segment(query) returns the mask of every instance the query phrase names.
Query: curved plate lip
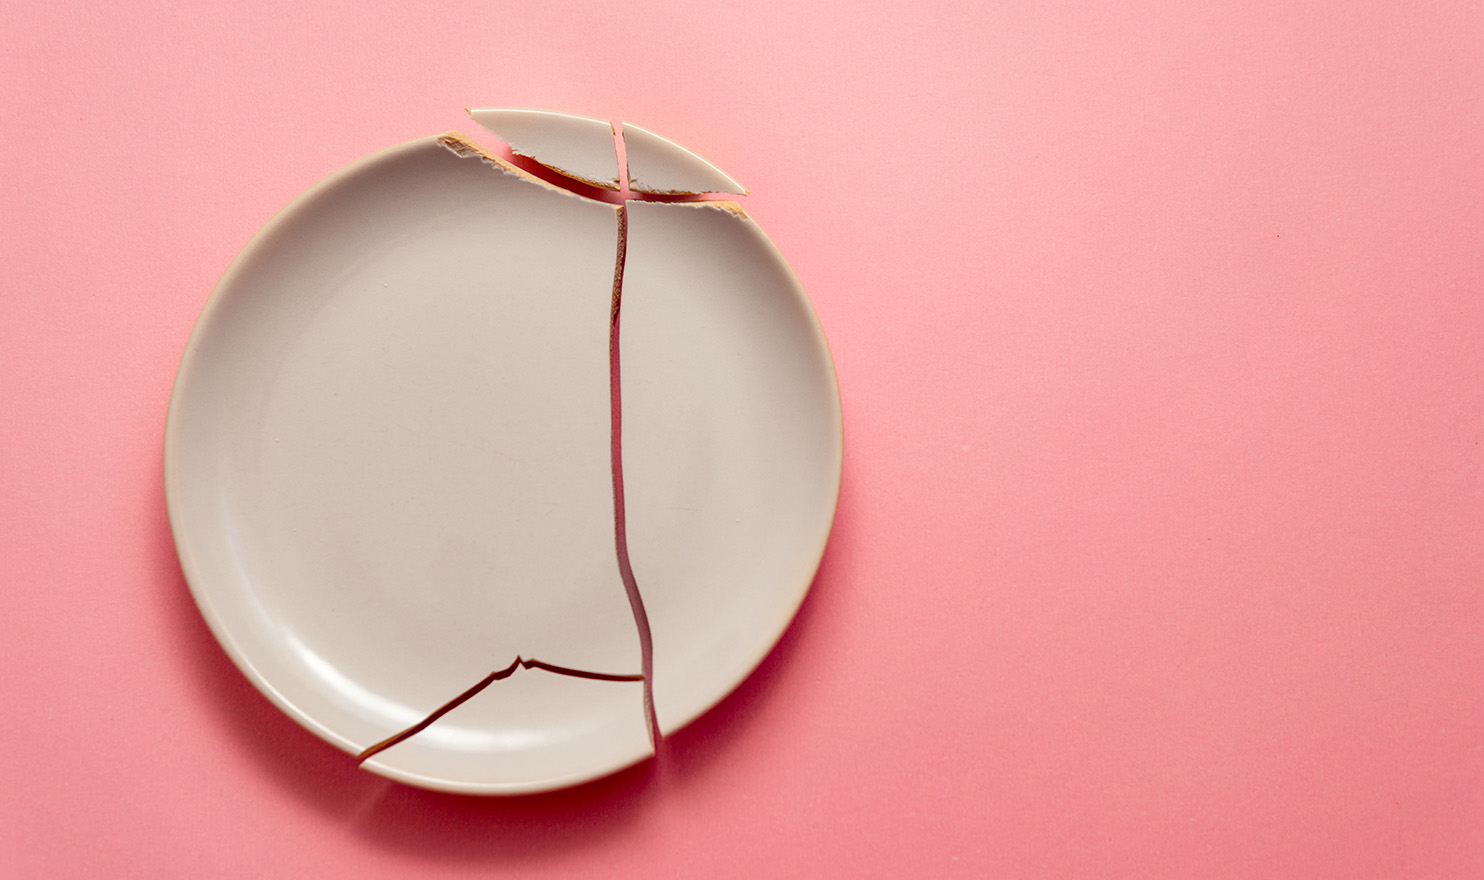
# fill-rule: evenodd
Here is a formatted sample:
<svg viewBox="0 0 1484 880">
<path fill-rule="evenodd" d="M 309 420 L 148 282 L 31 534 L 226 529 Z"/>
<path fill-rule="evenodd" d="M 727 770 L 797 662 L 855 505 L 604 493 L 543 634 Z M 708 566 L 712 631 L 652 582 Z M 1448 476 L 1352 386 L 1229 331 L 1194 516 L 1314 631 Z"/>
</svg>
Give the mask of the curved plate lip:
<svg viewBox="0 0 1484 880">
<path fill-rule="evenodd" d="M 183 478 L 175 463 L 183 444 L 188 444 L 182 413 L 182 389 L 203 358 L 201 343 L 220 330 L 218 316 L 243 272 L 264 253 L 272 251 L 283 227 L 299 214 L 342 187 L 361 185 L 361 179 L 385 164 L 428 148 L 449 149 L 442 135 L 419 138 L 366 155 L 334 171 L 298 194 L 254 233 L 217 282 L 196 319 L 177 368 L 166 416 L 163 449 L 163 477 L 167 515 L 183 576 L 197 606 L 217 642 L 258 691 L 284 713 L 319 738 L 354 756 L 360 746 L 327 727 L 309 710 L 287 697 L 273 684 L 235 638 L 213 596 L 214 588 L 203 574 L 186 526 L 179 482 Z M 798 613 L 818 574 L 837 513 L 843 473 L 843 415 L 838 375 L 833 356 L 816 311 L 792 267 L 762 229 L 752 224 L 754 230 L 789 274 L 794 292 L 813 320 L 810 331 L 829 375 L 819 377 L 828 387 L 833 404 L 829 418 L 833 441 L 827 455 L 833 478 L 829 512 L 808 577 L 795 589 L 788 612 L 766 640 L 767 646 L 738 679 L 719 688 L 714 697 L 666 728 L 666 735 L 684 727 L 723 701 L 761 665 Z M 643 762 L 656 754 L 648 750 L 628 760 L 599 768 L 517 783 L 495 783 L 436 777 L 405 771 L 368 758 L 361 766 L 368 771 L 418 787 L 460 794 L 513 795 L 554 791 L 603 778 Z M 552 187 L 485 153 L 483 158 L 502 170 L 537 186 Z"/>
</svg>

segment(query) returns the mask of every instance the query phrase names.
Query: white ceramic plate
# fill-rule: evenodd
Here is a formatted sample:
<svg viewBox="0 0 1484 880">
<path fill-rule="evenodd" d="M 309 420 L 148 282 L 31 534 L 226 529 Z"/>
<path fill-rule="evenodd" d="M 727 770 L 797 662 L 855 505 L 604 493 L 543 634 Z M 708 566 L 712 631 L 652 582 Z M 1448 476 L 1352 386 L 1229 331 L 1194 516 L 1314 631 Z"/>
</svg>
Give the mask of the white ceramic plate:
<svg viewBox="0 0 1484 880">
<path fill-rule="evenodd" d="M 298 198 L 257 235 L 222 279 L 195 327 L 175 383 L 165 444 L 168 509 L 185 575 L 205 618 L 232 659 L 264 694 L 305 727 L 354 755 L 412 728 L 518 657 L 607 677 L 585 678 L 523 666 L 364 762 L 369 770 L 419 786 L 472 793 L 527 793 L 581 783 L 652 755 L 642 639 L 618 559 L 625 546 L 652 636 L 652 700 L 659 730 L 669 734 L 704 712 L 737 686 L 775 644 L 809 588 L 831 526 L 842 467 L 838 385 L 824 338 L 804 292 L 778 252 L 752 220 L 726 206 L 629 202 L 620 323 L 621 459 L 614 455 L 609 323 L 621 213 L 614 205 L 583 198 L 429 137 L 379 153 L 336 173 Z M 614 462 L 621 461 L 625 501 L 615 507 Z M 616 537 L 616 508 L 627 533 Z"/>
</svg>

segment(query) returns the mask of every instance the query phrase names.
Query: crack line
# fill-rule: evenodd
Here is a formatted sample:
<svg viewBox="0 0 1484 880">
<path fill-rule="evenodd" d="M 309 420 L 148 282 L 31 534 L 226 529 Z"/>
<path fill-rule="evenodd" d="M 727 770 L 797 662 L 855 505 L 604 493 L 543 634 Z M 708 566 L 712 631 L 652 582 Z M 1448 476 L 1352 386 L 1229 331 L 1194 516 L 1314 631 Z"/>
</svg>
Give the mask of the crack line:
<svg viewBox="0 0 1484 880">
<path fill-rule="evenodd" d="M 643 598 L 633 571 L 627 543 L 626 512 L 622 460 L 622 394 L 620 344 L 621 308 L 627 253 L 628 231 L 627 201 L 635 195 L 630 186 L 626 147 L 621 123 L 611 122 L 618 169 L 619 195 L 623 201 L 617 207 L 618 238 L 610 317 L 611 464 L 614 498 L 615 546 L 620 575 L 630 603 L 640 644 L 642 673 L 644 677 L 643 696 L 650 743 L 657 757 L 662 737 L 653 697 L 654 663 L 652 633 Z"/>
<path fill-rule="evenodd" d="M 357 760 L 362 762 L 420 732 L 443 716 L 479 693 L 494 682 L 510 677 L 518 668 L 533 668 L 571 677 L 598 680 L 627 682 L 647 680 L 644 675 L 618 675 L 586 671 L 547 663 L 536 659 L 524 659 L 518 656 L 511 664 L 503 669 L 492 672 L 479 682 L 438 709 L 416 724 L 361 751 L 357 756 Z"/>
<path fill-rule="evenodd" d="M 639 638 L 644 686 L 644 707 L 652 747 L 657 747 L 662 738 L 653 701 L 653 654 L 652 635 L 642 596 L 632 569 L 627 543 L 626 520 L 622 459 L 622 423 L 620 349 L 621 304 L 627 240 L 627 210 L 621 205 L 617 208 L 618 240 L 610 318 L 611 460 L 614 502 L 615 545 L 620 576 L 629 600 Z"/>
<path fill-rule="evenodd" d="M 461 136 L 451 133 L 439 138 L 439 143 L 461 158 L 479 156 L 501 168 L 526 172 L 552 185 L 584 197 L 614 204 L 617 221 L 616 255 L 610 309 L 609 365 L 610 369 L 610 447 L 616 555 L 619 572 L 632 612 L 640 645 L 641 675 L 617 675 L 584 671 L 517 656 L 510 666 L 492 673 L 414 725 L 361 751 L 356 758 L 361 762 L 413 736 L 499 680 L 509 677 L 519 668 L 535 668 L 562 675 L 603 681 L 642 682 L 644 708 L 651 747 L 657 751 L 662 738 L 653 699 L 653 651 L 651 627 L 628 553 L 622 459 L 622 419 L 620 353 L 620 317 L 628 233 L 627 201 L 709 201 L 712 194 L 693 194 L 686 196 L 659 196 L 636 192 L 629 189 L 628 171 L 621 127 L 612 123 L 619 168 L 620 191 L 610 192 L 581 184 L 513 151 L 509 160 L 497 158 Z"/>
</svg>

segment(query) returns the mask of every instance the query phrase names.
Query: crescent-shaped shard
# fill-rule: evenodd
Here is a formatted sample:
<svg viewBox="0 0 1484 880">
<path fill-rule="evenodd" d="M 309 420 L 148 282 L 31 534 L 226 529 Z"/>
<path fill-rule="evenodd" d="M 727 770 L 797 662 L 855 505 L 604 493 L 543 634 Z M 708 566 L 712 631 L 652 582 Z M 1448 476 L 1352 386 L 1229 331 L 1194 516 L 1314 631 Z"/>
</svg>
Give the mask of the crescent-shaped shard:
<svg viewBox="0 0 1484 880">
<path fill-rule="evenodd" d="M 498 108 L 468 109 L 469 116 L 483 128 L 505 141 L 516 154 L 527 157 L 565 176 L 596 187 L 611 190 L 619 190 L 619 172 L 612 125 L 608 122 L 589 117 L 549 111 Z"/>
<path fill-rule="evenodd" d="M 632 123 L 622 122 L 622 132 L 627 162 L 630 189 L 636 192 L 661 195 L 699 194 L 708 193 L 747 194 L 746 188 L 713 164 L 678 144 Z"/>
</svg>

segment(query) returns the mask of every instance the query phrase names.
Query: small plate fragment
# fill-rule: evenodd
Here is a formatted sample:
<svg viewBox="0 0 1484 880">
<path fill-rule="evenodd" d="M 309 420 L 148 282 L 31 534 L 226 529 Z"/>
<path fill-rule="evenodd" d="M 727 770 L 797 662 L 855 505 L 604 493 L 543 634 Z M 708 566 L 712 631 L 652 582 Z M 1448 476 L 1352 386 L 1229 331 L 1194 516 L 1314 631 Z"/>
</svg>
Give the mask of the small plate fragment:
<svg viewBox="0 0 1484 880">
<path fill-rule="evenodd" d="M 472 119 L 488 131 L 505 141 L 515 153 L 532 159 L 566 176 L 599 188 L 614 190 L 619 188 L 617 158 L 612 127 L 609 122 L 579 115 L 526 109 L 485 108 L 467 110 Z"/>
<path fill-rule="evenodd" d="M 746 188 L 707 160 L 668 139 L 628 122 L 623 122 L 622 129 L 627 160 L 630 189 L 637 192 L 664 195 L 715 193 L 747 194 Z"/>
</svg>

